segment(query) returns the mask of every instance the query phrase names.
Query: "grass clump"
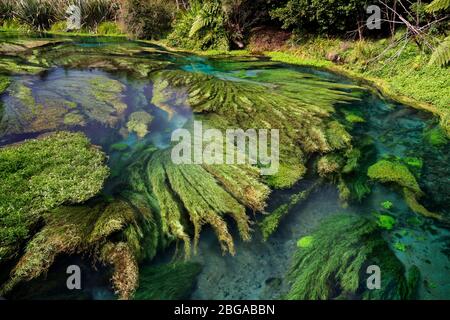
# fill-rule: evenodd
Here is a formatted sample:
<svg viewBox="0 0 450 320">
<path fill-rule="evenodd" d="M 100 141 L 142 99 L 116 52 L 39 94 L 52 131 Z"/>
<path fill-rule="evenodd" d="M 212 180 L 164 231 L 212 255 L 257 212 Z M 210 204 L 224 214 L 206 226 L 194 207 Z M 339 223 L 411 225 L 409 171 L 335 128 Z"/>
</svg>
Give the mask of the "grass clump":
<svg viewBox="0 0 450 320">
<path fill-rule="evenodd" d="M 119 27 L 116 22 L 110 21 L 107 21 L 100 23 L 97 28 L 96 34 L 101 35 L 121 35 L 122 33 Z"/>
<path fill-rule="evenodd" d="M 362 299 L 405 299 L 414 298 L 414 292 L 410 290 L 410 283 L 405 275 L 405 268 L 389 248 L 387 244 L 383 239 L 376 224 L 365 218 L 352 215 L 335 215 L 322 222 L 318 229 L 310 235 L 314 240 L 306 246 L 300 246 L 294 255 L 293 260 L 288 276 L 291 286 L 286 298 L 292 300 L 315 299 L 336 299 L 352 297 Z M 377 264 L 383 271 L 383 279 L 380 290 L 368 290 L 366 286 L 365 267 L 371 264 Z"/>
<path fill-rule="evenodd" d="M 177 300 L 189 298 L 190 293 L 195 283 L 195 281 L 202 268 L 200 264 L 191 262 L 172 262 L 174 263 L 142 268 L 140 274 L 140 285 L 136 293 L 135 298 L 137 300 Z"/>
</svg>

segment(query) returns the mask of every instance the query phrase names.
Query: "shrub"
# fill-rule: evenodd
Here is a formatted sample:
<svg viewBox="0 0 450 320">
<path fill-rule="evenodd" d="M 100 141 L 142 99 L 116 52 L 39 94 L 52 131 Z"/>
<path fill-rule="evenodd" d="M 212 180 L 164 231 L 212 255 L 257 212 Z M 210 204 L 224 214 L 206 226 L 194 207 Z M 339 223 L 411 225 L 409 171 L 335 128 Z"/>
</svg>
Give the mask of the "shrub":
<svg viewBox="0 0 450 320">
<path fill-rule="evenodd" d="M 54 1 L 48 0 L 21 0 L 19 1 L 15 1 L 14 8 L 14 13 L 15 17 L 21 22 L 28 25 L 32 28 L 40 31 L 48 29 L 58 18 L 59 14 L 58 7 Z"/>
<path fill-rule="evenodd" d="M 189 49 L 209 49 L 228 50 L 230 46 L 230 40 L 225 25 L 225 21 L 224 14 L 220 0 L 205 1 L 203 0 L 194 0 L 191 4 L 190 8 L 179 16 L 175 23 L 173 32 L 169 35 L 168 40 L 170 45 L 182 47 Z"/>
<path fill-rule="evenodd" d="M 161 0 L 126 0 L 122 9 L 121 16 L 121 21 L 126 31 L 138 38 L 159 39 L 163 37 L 170 29 L 172 21 L 174 17 L 173 13 L 174 13 L 176 9 L 172 2 Z"/>
<path fill-rule="evenodd" d="M 100 23 L 97 29 L 97 34 L 104 35 L 116 35 L 121 34 L 121 31 L 119 27 L 115 22 L 110 21 L 106 21 L 101 23 Z"/>
<path fill-rule="evenodd" d="M 362 17 L 365 13 L 365 9 L 367 2 L 366 0 L 289 0 L 285 6 L 272 11 L 272 16 L 281 20 L 286 28 L 291 27 L 308 31 L 319 32 L 325 34 L 341 34 L 347 31 L 351 31 L 357 29 L 357 25 L 358 17 Z"/>
</svg>

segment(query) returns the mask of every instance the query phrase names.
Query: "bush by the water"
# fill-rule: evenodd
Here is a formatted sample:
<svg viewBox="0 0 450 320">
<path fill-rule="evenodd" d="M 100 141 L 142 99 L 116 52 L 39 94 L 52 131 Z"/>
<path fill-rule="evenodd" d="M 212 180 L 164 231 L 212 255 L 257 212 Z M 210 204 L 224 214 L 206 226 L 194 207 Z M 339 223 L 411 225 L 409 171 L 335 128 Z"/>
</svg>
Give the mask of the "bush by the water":
<svg viewBox="0 0 450 320">
<path fill-rule="evenodd" d="M 129 33 L 139 38 L 156 39 L 162 38 L 170 29 L 173 18 L 176 11 L 175 5 L 171 2 L 160 0 L 126 0 L 122 8 L 122 15 L 121 19 L 125 29 Z"/>
</svg>

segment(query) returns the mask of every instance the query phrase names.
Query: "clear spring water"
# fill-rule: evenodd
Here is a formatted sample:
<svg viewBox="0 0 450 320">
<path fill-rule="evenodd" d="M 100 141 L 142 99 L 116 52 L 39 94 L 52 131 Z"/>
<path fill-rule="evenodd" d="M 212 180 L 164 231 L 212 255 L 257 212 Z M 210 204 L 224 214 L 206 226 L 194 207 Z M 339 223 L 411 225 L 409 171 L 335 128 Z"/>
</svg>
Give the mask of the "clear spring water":
<svg viewBox="0 0 450 320">
<path fill-rule="evenodd" d="M 198 253 L 193 259 L 202 263 L 203 269 L 191 298 L 196 299 L 266 299 L 277 298 L 286 291 L 287 285 L 283 280 L 298 239 L 309 233 L 328 215 L 345 212 L 369 215 L 380 210 L 380 203 L 387 200 L 393 203 L 397 224 L 395 230 L 385 235 L 391 245 L 399 241 L 407 246 L 406 251 L 394 250 L 406 267 L 417 264 L 422 274 L 419 299 L 450 299 L 450 231 L 432 220 L 420 218 L 408 208 L 400 195 L 392 189 L 376 183 L 371 194 L 360 203 L 353 203 L 345 209 L 339 203 L 336 187 L 326 183 L 310 196 L 308 200 L 296 206 L 282 222 L 278 231 L 265 243 L 256 226 L 251 242 L 242 242 L 233 229 L 237 256 L 222 255 L 215 234 L 207 228 L 202 232 Z M 160 149 L 168 146 L 172 129 L 183 126 L 187 119 L 193 116 L 189 109 L 171 106 L 177 110 L 171 113 L 151 104 L 153 82 L 147 78 L 138 79 L 122 72 L 105 71 L 100 68 L 71 68 L 56 66 L 43 73 L 35 75 L 18 75 L 13 77 L 13 83 L 23 83 L 31 88 L 35 101 L 60 91 L 62 99 L 70 99 L 72 94 L 83 96 L 86 92 L 85 84 L 95 77 L 117 80 L 126 87 L 119 98 L 128 107 L 122 115 L 111 114 L 117 118 L 113 127 L 89 118 L 85 125 L 46 124 L 43 130 L 17 132 L 0 136 L 0 146 L 18 142 L 52 130 L 62 129 L 86 132 L 94 144 L 102 146 L 109 156 L 108 164 L 111 168 L 112 175 L 105 187 L 105 194 L 114 189 L 116 179 L 120 177 L 123 167 L 131 161 L 130 153 L 145 145 L 152 144 Z M 450 198 L 450 149 L 448 145 L 437 147 L 429 145 L 423 138 L 424 130 L 434 125 L 436 120 L 430 115 L 396 103 L 384 98 L 371 90 L 355 89 L 362 100 L 346 104 L 336 104 L 337 117 L 343 116 L 345 110 L 357 111 L 366 121 L 355 126 L 351 133 L 356 138 L 368 135 L 374 140 L 374 161 L 385 155 L 422 158 L 423 164 L 418 182 L 426 195 L 421 202 L 430 209 L 450 216 L 449 202 Z M 201 72 L 232 81 L 257 81 L 259 71 L 267 69 L 288 69 L 303 75 L 301 90 L 305 90 L 305 83 L 319 79 L 332 83 L 353 83 L 352 81 L 325 71 L 279 64 L 266 64 L 266 59 L 242 61 L 237 62 L 231 58 L 207 58 L 181 54 L 175 57 L 167 54 L 166 59 L 172 63 L 170 67 L 190 72 Z M 83 270 L 89 274 L 83 296 L 72 295 L 67 298 L 110 299 L 113 295 L 101 270 L 95 270 L 77 257 L 60 257 L 41 286 L 54 287 L 44 292 L 42 298 L 50 298 L 60 295 L 56 279 L 64 273 L 65 261 L 74 261 L 83 264 Z M 144 110 L 154 116 L 148 135 L 141 140 L 134 133 L 124 134 L 119 130 L 126 125 L 127 116 L 137 110 Z M 305 188 L 317 178 L 310 175 L 289 190 L 274 191 L 269 200 L 268 212 L 286 201 L 290 195 Z M 74 46 L 86 47 L 121 46 L 121 43 L 99 43 L 78 39 Z M 175 249 L 171 247 L 156 258 L 151 264 L 169 262 L 173 257 Z M 5 106 L 12 105 L 12 98 L 8 92 L 0 97 L 1 103 Z M 111 146 L 118 143 L 129 145 L 127 151 L 115 151 Z M 87 100 L 79 99 L 74 109 L 83 112 Z M 46 100 L 40 101 L 46 113 Z M 27 297 L 18 291 L 17 298 Z M 73 86 L 72 92 L 64 90 Z M 306 96 L 314 93 L 304 91 Z"/>
</svg>

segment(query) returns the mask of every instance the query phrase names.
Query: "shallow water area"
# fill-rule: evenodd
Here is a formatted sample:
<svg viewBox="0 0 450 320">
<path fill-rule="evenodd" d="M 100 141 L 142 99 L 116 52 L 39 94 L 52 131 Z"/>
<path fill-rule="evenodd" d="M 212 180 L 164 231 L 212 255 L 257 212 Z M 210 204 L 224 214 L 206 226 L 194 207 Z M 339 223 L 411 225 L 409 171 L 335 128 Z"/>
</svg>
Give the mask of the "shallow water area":
<svg viewBox="0 0 450 320">
<path fill-rule="evenodd" d="M 187 102 L 192 86 L 216 79 L 233 84 L 220 87 L 231 92 L 251 92 L 254 88 L 260 97 L 267 88 L 285 102 L 297 101 L 301 107 L 314 109 L 320 119 L 330 116 L 343 124 L 352 137 L 352 142 L 365 153 L 356 178 L 366 176 L 367 168 L 378 160 L 387 159 L 407 162 L 425 195 L 419 200 L 429 210 L 450 218 L 450 147 L 448 143 L 433 146 L 426 138 L 426 133 L 437 126 L 437 121 L 431 115 L 397 103 L 380 95 L 363 84 L 327 71 L 272 62 L 262 57 L 199 57 L 186 53 L 172 53 L 159 46 L 139 42 L 109 41 L 100 38 L 74 37 L 62 40 L 57 48 L 26 49 L 23 54 L 3 54 L 0 59 L 27 59 L 27 67 L 40 68 L 38 72 L 29 72 L 22 68 L 0 63 L 0 74 L 8 75 L 11 83 L 0 97 L 0 148 L 58 130 L 83 132 L 108 155 L 108 165 L 111 172 L 101 196 L 115 197 L 130 172 L 126 169 L 150 149 L 163 150 L 171 145 L 171 134 L 175 129 L 185 127 L 193 119 L 207 120 L 215 112 L 228 115 L 227 110 L 195 110 L 195 101 Z M 205 226 L 201 234 L 197 252 L 191 259 L 203 265 L 190 299 L 274 299 L 282 297 L 290 286 L 284 278 L 299 238 L 311 233 L 324 217 L 344 212 L 373 217 L 385 211 L 381 204 L 389 200 L 394 206 L 387 213 L 396 219 L 394 229 L 384 231 L 384 236 L 406 268 L 416 265 L 420 269 L 422 277 L 419 287 L 419 299 L 450 299 L 450 231 L 447 225 L 413 212 L 395 187 L 370 181 L 371 192 L 359 201 L 350 201 L 346 206 L 339 198 L 338 188 L 330 181 L 326 181 L 305 200 L 293 207 L 270 238 L 265 242 L 258 226 L 264 215 L 247 212 L 254 224 L 251 241 L 241 241 L 235 221 L 225 217 L 234 240 L 236 255 L 222 254 L 217 238 L 211 227 Z M 318 153 L 307 158 L 307 171 L 305 177 L 291 187 L 271 192 L 265 214 L 288 201 L 290 196 L 307 188 L 320 178 L 313 170 Z M 98 299 L 113 297 L 112 290 L 101 276 L 94 276 L 89 293 L 81 298 Z M 177 242 L 158 254 L 152 261 L 142 263 L 141 268 L 170 261 L 179 255 Z M 250 107 L 246 114 L 237 116 L 238 123 L 250 123 L 249 116 L 258 125 L 264 123 Z M 187 80 L 179 86 L 176 74 L 213 77 L 202 81 Z M 212 101 L 221 101 L 215 89 L 196 90 Z M 8 42 L 28 39 L 18 36 L 0 34 L 0 40 Z M 48 298 L 58 296 L 60 288 L 46 292 Z M 60 264 L 74 258 L 65 256 L 57 259 Z M 95 272 L 86 267 L 86 272 Z"/>
</svg>

